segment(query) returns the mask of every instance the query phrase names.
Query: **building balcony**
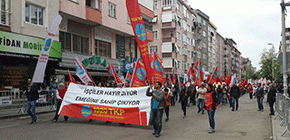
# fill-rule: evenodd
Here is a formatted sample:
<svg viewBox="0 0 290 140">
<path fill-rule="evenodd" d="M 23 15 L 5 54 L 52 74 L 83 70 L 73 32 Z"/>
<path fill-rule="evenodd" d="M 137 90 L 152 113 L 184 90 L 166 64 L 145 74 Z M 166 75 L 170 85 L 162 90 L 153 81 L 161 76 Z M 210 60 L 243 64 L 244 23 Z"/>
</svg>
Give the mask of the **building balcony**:
<svg viewBox="0 0 290 140">
<path fill-rule="evenodd" d="M 166 37 L 162 38 L 162 43 L 167 42 L 172 42 L 173 38 L 172 40 L 172 37 Z"/>
<path fill-rule="evenodd" d="M 86 7 L 86 20 L 92 21 L 98 24 L 102 24 L 102 14 L 100 10 L 87 6 Z"/>
<path fill-rule="evenodd" d="M 170 22 L 166 23 L 162 23 L 162 29 L 165 29 L 163 30 L 168 29 L 175 29 L 176 28 L 175 23 L 176 22 Z"/>
</svg>

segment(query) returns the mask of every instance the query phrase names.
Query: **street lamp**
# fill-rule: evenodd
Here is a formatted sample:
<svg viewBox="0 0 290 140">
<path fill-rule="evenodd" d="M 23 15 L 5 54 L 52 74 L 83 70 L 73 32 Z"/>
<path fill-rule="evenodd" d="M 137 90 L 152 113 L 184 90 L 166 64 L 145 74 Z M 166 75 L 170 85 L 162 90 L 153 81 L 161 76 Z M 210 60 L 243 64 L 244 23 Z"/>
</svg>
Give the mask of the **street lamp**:
<svg viewBox="0 0 290 140">
<path fill-rule="evenodd" d="M 272 55 L 272 83 L 274 83 L 274 54 Z M 268 45 L 272 45 L 272 49 L 273 49 L 273 51 L 274 51 L 274 45 L 272 43 L 268 43 Z M 273 52 L 274 53 L 274 52 Z"/>
<path fill-rule="evenodd" d="M 281 0 L 281 3 L 280 3 L 282 11 L 282 46 L 283 58 L 282 56 L 283 60 L 283 82 L 284 92 L 283 92 L 286 97 L 287 94 L 287 79 L 286 64 L 286 41 L 285 26 L 285 18 L 286 6 L 290 6 L 290 2 L 284 3 L 284 0 Z"/>
</svg>

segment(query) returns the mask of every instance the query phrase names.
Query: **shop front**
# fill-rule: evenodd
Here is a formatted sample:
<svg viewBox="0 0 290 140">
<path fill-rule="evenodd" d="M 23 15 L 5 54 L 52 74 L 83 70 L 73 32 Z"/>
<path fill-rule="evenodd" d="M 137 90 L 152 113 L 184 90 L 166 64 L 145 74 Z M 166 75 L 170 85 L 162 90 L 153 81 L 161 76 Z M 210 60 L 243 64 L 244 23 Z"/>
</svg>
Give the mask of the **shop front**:
<svg viewBox="0 0 290 140">
<path fill-rule="evenodd" d="M 34 37 L 8 32 L 0 31 L 0 88 L 3 89 L 6 87 L 12 88 L 16 88 L 25 89 L 26 83 L 28 79 L 33 77 L 34 72 L 38 59 L 38 57 L 42 49 L 43 44 L 45 39 L 41 38 Z M 49 59 L 46 69 L 45 74 L 44 83 L 49 84 L 50 76 L 54 74 L 54 70 L 58 65 L 59 61 L 62 57 L 61 50 L 61 43 L 57 41 L 54 41 L 50 50 Z"/>
</svg>

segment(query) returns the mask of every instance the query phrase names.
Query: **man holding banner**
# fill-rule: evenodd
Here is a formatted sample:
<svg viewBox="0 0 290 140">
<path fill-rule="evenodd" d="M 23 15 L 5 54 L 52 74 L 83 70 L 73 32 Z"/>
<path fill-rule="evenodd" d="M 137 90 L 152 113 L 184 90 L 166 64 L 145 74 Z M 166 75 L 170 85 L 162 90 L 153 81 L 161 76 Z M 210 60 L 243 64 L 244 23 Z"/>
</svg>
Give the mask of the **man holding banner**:
<svg viewBox="0 0 290 140">
<path fill-rule="evenodd" d="M 151 101 L 151 106 L 150 121 L 153 125 L 154 129 L 153 135 L 156 135 L 154 136 L 159 138 L 162 127 L 162 117 L 164 108 L 165 98 L 165 94 L 161 89 L 162 85 L 161 82 L 157 81 L 154 88 L 154 91 L 152 91 L 152 89 L 153 85 L 150 85 L 146 92 L 147 97 L 148 96 L 152 96 Z"/>
</svg>

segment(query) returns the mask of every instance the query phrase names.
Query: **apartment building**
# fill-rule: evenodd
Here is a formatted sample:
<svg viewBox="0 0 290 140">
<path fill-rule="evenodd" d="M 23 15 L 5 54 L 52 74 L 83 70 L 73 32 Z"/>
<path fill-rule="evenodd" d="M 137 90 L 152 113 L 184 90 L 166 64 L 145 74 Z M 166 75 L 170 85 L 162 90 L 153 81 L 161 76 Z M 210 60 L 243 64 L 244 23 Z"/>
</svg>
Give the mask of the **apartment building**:
<svg viewBox="0 0 290 140">
<path fill-rule="evenodd" d="M 208 71 L 208 66 L 209 58 L 208 54 L 209 54 L 208 46 L 209 35 L 208 31 L 209 27 L 209 16 L 202 12 L 201 10 L 197 9 L 195 11 L 197 18 L 197 44 L 196 44 L 198 49 L 197 51 L 197 55 L 198 59 L 200 59 L 204 69 L 207 71 Z"/>
<path fill-rule="evenodd" d="M 43 43 L 50 25 L 53 19 L 57 15 L 61 15 L 63 19 L 60 25 L 59 30 L 56 35 L 50 51 L 50 55 L 45 74 L 45 81 L 48 85 L 51 78 L 56 77 L 61 82 L 68 81 L 68 70 L 75 76 L 75 61 L 76 55 L 82 61 L 95 81 L 106 81 L 110 77 L 107 73 L 107 66 L 110 62 L 117 68 L 119 64 L 123 72 L 124 66 L 124 62 L 131 61 L 135 58 L 140 57 L 137 45 L 127 12 L 125 0 L 0 0 L 1 13 L 0 20 L 0 72 L 0 88 L 7 86 L 23 88 L 28 78 L 32 78 L 37 61 L 42 48 Z M 147 32 L 147 37 L 149 41 L 153 41 L 153 35 L 151 23 L 154 17 L 153 8 L 153 1 L 143 0 L 139 0 L 141 11 Z"/>
<path fill-rule="evenodd" d="M 140 56 L 134 34 L 127 11 L 125 0 L 60 0 L 60 13 L 64 18 L 60 28 L 60 42 L 62 42 L 63 56 L 62 61 L 59 65 L 60 67 L 56 70 L 56 74 L 60 76 L 67 75 L 67 70 L 74 71 L 75 65 L 75 57 L 77 56 L 84 64 L 95 81 L 100 81 L 104 82 L 111 78 L 107 73 L 107 67 L 109 63 L 112 63 L 116 70 L 119 66 L 123 72 L 124 68 L 124 62 L 132 62 L 133 59 L 140 58 Z M 154 17 L 153 8 L 153 1 L 139 0 L 141 11 L 147 33 L 147 37 L 148 41 L 153 41 L 153 36 L 152 27 L 150 24 Z"/>
<path fill-rule="evenodd" d="M 226 64 L 228 63 L 227 59 L 228 55 L 228 51 L 226 50 L 227 48 L 225 44 L 225 40 L 223 36 L 221 36 L 217 31 L 216 36 L 216 63 L 218 67 L 218 70 L 217 71 L 218 75 L 224 77 L 226 70 L 227 69 L 225 69 L 227 65 Z"/>
<path fill-rule="evenodd" d="M 228 52 L 228 56 L 224 58 L 227 59 L 227 63 L 225 65 L 226 68 L 225 71 L 226 76 L 230 76 L 230 74 L 236 74 L 237 78 L 240 79 L 241 79 L 241 54 L 239 50 L 237 49 L 237 45 L 235 41 L 234 40 L 230 38 L 226 38 L 225 44 L 226 46 L 225 52 L 226 51 Z"/>
<path fill-rule="evenodd" d="M 167 73 L 172 73 L 174 67 L 182 75 L 187 72 L 187 71 L 192 64 L 197 61 L 198 55 L 196 52 L 198 49 L 196 46 L 197 31 L 197 27 L 196 16 L 193 9 L 188 5 L 187 6 L 186 1 L 176 0 L 154 0 L 154 9 L 155 17 L 153 21 L 153 25 L 154 41 L 149 43 L 149 53 L 152 54 L 155 52 L 161 57 L 163 61 L 163 65 Z"/>
<path fill-rule="evenodd" d="M 247 73 L 247 71 L 246 71 L 248 67 L 253 68 L 252 63 L 251 65 L 251 60 L 248 58 L 246 58 L 242 57 L 241 60 L 241 78 L 242 80 L 246 80 L 246 77 L 245 77 Z"/>
<path fill-rule="evenodd" d="M 211 72 L 217 67 L 217 63 L 216 62 L 218 53 L 217 50 L 216 37 L 217 31 L 216 33 L 217 27 L 210 21 L 209 20 L 208 33 L 208 71 Z M 220 69 L 219 67 L 218 69 Z"/>
<path fill-rule="evenodd" d="M 44 42 L 50 24 L 55 16 L 58 15 L 59 7 L 59 0 L 1 0 L 0 3 L 1 7 L 0 26 L 0 80 L 0 88 L 9 87 L 24 89 L 28 78 L 32 78 L 36 64 Z M 61 52 L 61 44 L 58 40 L 60 35 L 57 33 L 55 37 L 55 40 L 52 45 L 48 62 L 45 74 L 45 81 L 49 81 L 50 76 L 53 74 L 54 68 L 58 66 L 58 64 L 62 57 Z"/>
</svg>

